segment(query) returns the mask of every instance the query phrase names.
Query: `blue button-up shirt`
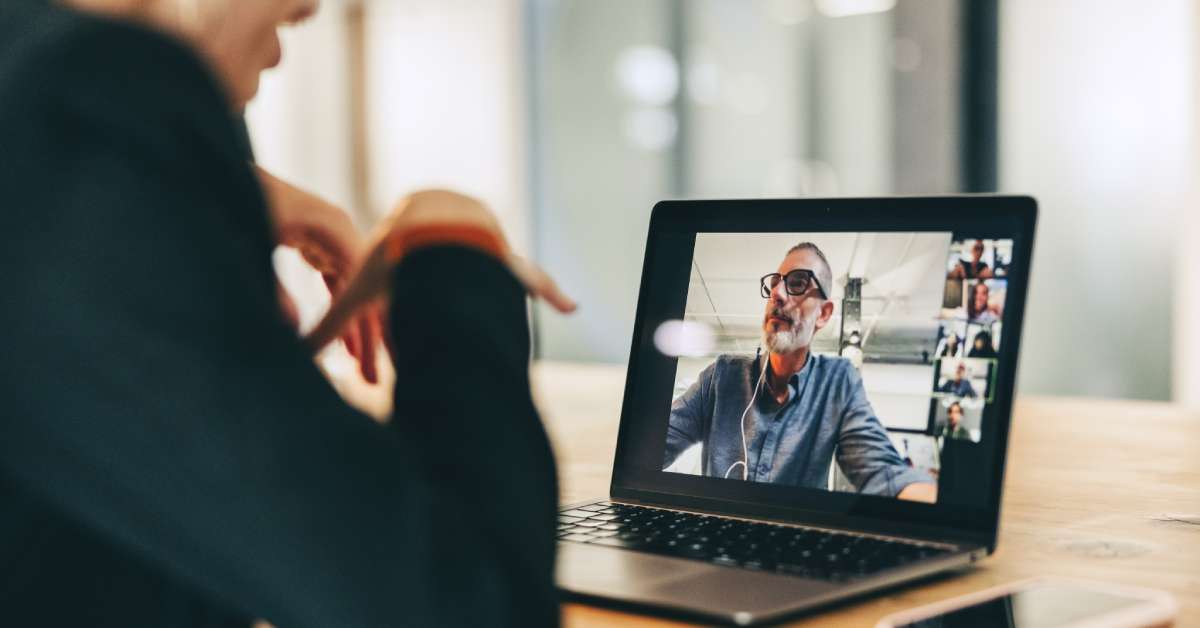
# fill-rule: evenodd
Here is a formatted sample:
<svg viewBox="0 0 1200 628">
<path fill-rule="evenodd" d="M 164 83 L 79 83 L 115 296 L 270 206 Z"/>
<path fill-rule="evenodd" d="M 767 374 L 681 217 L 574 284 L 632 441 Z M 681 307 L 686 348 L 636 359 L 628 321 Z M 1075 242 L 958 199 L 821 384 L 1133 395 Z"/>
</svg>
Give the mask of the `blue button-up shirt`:
<svg viewBox="0 0 1200 628">
<path fill-rule="evenodd" d="M 868 401 L 858 372 L 847 359 L 810 354 L 803 368 L 788 380 L 788 397 L 781 406 L 763 385 L 746 417 L 748 480 L 822 489 L 828 488 L 828 476 L 834 455 L 844 474 L 861 493 L 894 496 L 911 483 L 934 482 L 928 475 L 909 466 L 897 452 Z M 702 442 L 702 472 L 707 476 L 742 478 L 741 464 L 730 471 L 731 466 L 742 460 L 741 421 L 763 367 L 759 357 L 723 355 L 702 371 L 697 381 L 672 404 L 663 468 L 670 465 L 685 449 Z"/>
</svg>

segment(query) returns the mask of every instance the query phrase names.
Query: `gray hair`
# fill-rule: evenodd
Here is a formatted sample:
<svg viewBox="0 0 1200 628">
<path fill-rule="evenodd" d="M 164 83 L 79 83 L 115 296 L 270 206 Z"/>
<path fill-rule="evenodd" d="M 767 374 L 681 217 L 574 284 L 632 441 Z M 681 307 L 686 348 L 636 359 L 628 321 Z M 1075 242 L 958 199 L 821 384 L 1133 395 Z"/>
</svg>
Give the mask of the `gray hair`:
<svg viewBox="0 0 1200 628">
<path fill-rule="evenodd" d="M 787 256 L 798 251 L 810 251 L 820 260 L 821 264 L 819 268 L 813 269 L 817 279 L 827 298 L 832 298 L 833 293 L 832 276 L 832 272 L 830 264 L 821 249 L 814 243 L 806 241 L 795 245 L 787 252 Z"/>
</svg>

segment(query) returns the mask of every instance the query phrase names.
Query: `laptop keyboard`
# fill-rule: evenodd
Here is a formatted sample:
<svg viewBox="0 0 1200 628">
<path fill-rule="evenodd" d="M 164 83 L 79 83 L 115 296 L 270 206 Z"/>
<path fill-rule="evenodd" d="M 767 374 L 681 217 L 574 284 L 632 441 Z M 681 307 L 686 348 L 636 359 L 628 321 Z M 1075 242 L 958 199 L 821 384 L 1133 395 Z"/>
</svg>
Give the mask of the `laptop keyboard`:
<svg viewBox="0 0 1200 628">
<path fill-rule="evenodd" d="M 848 581 L 913 562 L 948 553 L 946 548 L 829 531 L 679 512 L 633 505 L 599 502 L 559 513 L 558 540 L 628 549 L 708 562 L 717 565 L 767 571 L 831 581 Z"/>
</svg>

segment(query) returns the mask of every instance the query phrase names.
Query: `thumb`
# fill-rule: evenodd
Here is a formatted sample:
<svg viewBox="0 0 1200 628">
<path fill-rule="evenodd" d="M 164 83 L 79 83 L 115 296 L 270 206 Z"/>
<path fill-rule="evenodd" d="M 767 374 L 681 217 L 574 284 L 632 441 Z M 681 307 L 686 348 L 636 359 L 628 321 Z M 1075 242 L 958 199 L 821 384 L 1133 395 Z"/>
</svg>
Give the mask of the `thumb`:
<svg viewBox="0 0 1200 628">
<path fill-rule="evenodd" d="M 552 278 L 536 265 L 520 256 L 509 254 L 508 259 L 508 264 L 511 270 L 517 278 L 526 288 L 529 293 L 536 297 L 544 300 L 561 313 L 567 314 L 573 312 L 577 309 L 577 303 L 563 292 Z"/>
</svg>

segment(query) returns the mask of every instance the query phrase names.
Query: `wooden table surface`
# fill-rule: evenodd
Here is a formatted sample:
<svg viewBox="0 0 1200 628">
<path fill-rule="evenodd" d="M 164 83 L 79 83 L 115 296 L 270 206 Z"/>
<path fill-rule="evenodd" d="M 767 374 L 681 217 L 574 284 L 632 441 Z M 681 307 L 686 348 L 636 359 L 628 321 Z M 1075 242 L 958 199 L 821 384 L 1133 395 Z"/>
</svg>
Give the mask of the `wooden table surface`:
<svg viewBox="0 0 1200 628">
<path fill-rule="evenodd" d="M 799 619 L 795 626 L 872 626 L 885 614 L 1030 576 L 1063 575 L 1158 588 L 1172 593 L 1180 604 L 1179 626 L 1200 626 L 1200 413 L 1161 403 L 1051 398 L 1022 398 L 1016 405 L 1002 508 L 1000 540 L 997 553 L 961 574 L 893 591 L 883 595 Z M 607 496 L 624 382 L 624 367 L 545 362 L 533 366 L 534 391 L 557 452 L 563 503 Z M 672 626 L 681 623 L 577 604 L 564 606 L 564 624 L 571 627 L 621 625 Z"/>
</svg>

